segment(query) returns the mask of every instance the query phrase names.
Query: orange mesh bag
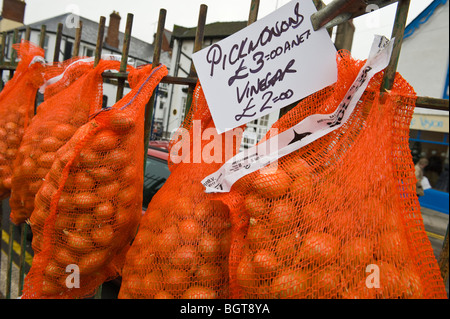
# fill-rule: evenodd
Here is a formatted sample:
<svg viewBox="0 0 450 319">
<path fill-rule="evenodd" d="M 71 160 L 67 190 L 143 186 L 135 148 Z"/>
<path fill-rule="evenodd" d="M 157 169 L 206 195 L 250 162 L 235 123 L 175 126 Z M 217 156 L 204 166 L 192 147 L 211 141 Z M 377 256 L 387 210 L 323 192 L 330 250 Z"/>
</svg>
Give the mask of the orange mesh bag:
<svg viewBox="0 0 450 319">
<path fill-rule="evenodd" d="M 64 61 L 59 62 L 47 63 L 45 68 L 44 81 L 43 85 L 40 87 L 39 92 L 44 94 L 44 100 L 46 100 L 52 96 L 67 88 L 85 74 L 93 69 L 94 63 L 94 58 L 77 56 Z M 105 63 L 107 60 L 102 57 L 101 62 Z M 114 69 L 118 69 L 115 66 Z"/>
<path fill-rule="evenodd" d="M 142 212 L 143 180 L 144 120 L 145 106 L 157 84 L 167 73 L 166 67 L 162 65 L 153 69 L 150 65 L 137 71 L 147 73 L 140 83 L 112 107 L 103 109 L 92 115 L 91 120 L 79 128 L 68 142 L 56 152 L 56 158 L 36 196 L 35 207 L 30 219 L 33 235 L 32 247 L 35 252 L 32 266 L 25 279 L 23 298 L 82 298 L 94 294 L 97 287 L 105 281 L 116 277 L 122 268 L 125 254 L 132 239 L 135 235 Z M 65 268 L 70 265 L 79 271 L 79 288 L 67 283 L 68 275 Z"/>
<path fill-rule="evenodd" d="M 34 208 L 34 198 L 52 165 L 58 150 L 67 143 L 79 127 L 87 123 L 90 115 L 102 107 L 103 85 L 102 71 L 109 69 L 119 70 L 120 62 L 101 60 L 97 66 L 93 68 L 94 62 L 78 62 L 70 65 L 60 76 L 53 78 L 58 80 L 47 87 L 45 93 L 49 90 L 52 94 L 37 109 L 37 113 L 26 130 L 19 148 L 17 157 L 14 162 L 11 192 L 9 203 L 11 208 L 10 218 L 13 223 L 20 224 L 26 221 L 30 216 Z"/>
<path fill-rule="evenodd" d="M 204 298 L 228 298 L 228 257 L 230 234 L 229 210 L 222 202 L 212 200 L 211 195 L 204 193 L 204 189 L 200 182 L 204 177 L 218 168 L 225 159 L 234 155 L 240 142 L 241 133 L 237 130 L 218 135 L 214 125 L 201 86 L 197 83 L 190 112 L 182 126 L 171 139 L 169 166 L 171 174 L 164 184 L 152 199 L 142 220 L 136 238 L 127 254 L 122 276 L 122 283 L 119 295 L 119 299 Z"/>
<path fill-rule="evenodd" d="M 43 63 L 44 50 L 28 42 L 21 42 L 23 43 L 13 45 L 20 60 L 15 71 L 13 78 L 7 82 L 0 94 L 0 200 L 7 198 L 10 193 L 12 178 L 12 170 L 13 162 L 15 158 L 25 130 L 33 117 L 36 94 L 38 89 L 43 82 Z"/>
<path fill-rule="evenodd" d="M 446 298 L 446 293 L 432 248 L 425 232 L 415 188 L 414 167 L 408 144 L 409 129 L 416 98 L 413 88 L 397 73 L 392 91 L 381 96 L 380 89 L 383 71 L 374 76 L 345 124 L 330 133 L 279 159 L 277 165 L 273 164 L 245 176 L 236 182 L 229 193 L 216 195 L 229 206 L 232 230 L 229 260 L 230 282 L 230 298 L 295 298 Z M 364 62 L 352 60 L 348 52 L 338 54 L 338 79 L 336 83 L 306 98 L 273 125 L 280 134 L 312 114 L 329 114 L 336 109 L 355 79 Z"/>
</svg>

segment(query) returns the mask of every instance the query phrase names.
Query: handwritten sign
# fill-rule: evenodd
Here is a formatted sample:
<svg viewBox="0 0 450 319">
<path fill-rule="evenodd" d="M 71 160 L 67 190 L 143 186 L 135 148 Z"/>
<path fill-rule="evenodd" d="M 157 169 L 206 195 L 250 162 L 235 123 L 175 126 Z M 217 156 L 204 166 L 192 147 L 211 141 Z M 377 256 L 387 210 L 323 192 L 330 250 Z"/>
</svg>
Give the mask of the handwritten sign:
<svg viewBox="0 0 450 319">
<path fill-rule="evenodd" d="M 249 122 L 292 103 L 336 82 L 337 78 L 336 50 L 326 29 L 314 31 L 309 18 L 316 10 L 312 1 L 292 1 L 270 14 L 227 38 L 193 54 L 193 61 L 207 100 L 217 131 L 221 133 Z"/>
<path fill-rule="evenodd" d="M 239 153 L 230 159 L 215 172 L 202 180 L 206 193 L 229 192 L 233 184 L 244 176 L 261 169 L 268 165 L 308 144 L 337 129 L 346 123 L 368 85 L 372 77 L 377 73 L 384 69 L 389 63 L 393 48 L 394 40 L 389 41 L 384 37 L 376 35 L 368 58 L 365 65 L 361 68 L 356 78 L 341 102 L 337 107 L 335 111 L 329 114 L 313 114 L 305 118 L 297 124 L 290 128 L 244 151 Z"/>
</svg>

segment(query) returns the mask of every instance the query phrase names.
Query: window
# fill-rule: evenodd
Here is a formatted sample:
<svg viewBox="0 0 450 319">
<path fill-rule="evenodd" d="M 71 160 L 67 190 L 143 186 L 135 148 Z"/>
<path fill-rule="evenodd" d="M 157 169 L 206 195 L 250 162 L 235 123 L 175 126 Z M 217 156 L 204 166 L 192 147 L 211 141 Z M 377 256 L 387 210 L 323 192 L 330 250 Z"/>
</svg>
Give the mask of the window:
<svg viewBox="0 0 450 319">
<path fill-rule="evenodd" d="M 47 35 L 45 35 L 44 40 L 44 44 L 43 46 L 45 57 L 48 61 L 49 60 L 47 56 L 48 52 L 48 51 L 49 36 Z"/>
<path fill-rule="evenodd" d="M 185 96 L 181 97 L 181 121 L 183 122 L 184 119 L 187 114 L 185 114 L 186 109 L 187 97 L 188 96 Z"/>
<path fill-rule="evenodd" d="M 448 176 L 444 175 L 448 173 L 449 151 L 449 144 L 448 133 L 418 130 L 411 129 L 410 132 L 409 144 L 414 164 L 422 157 L 429 159 L 429 165 L 424 169 L 424 174 L 428 179 L 431 186 L 436 189 L 448 192 Z M 447 183 L 443 183 L 443 179 L 447 180 Z"/>
<path fill-rule="evenodd" d="M 70 59 L 72 57 L 73 43 L 66 40 L 65 43 L 64 51 L 64 55 L 63 59 L 66 60 Z"/>
<path fill-rule="evenodd" d="M 94 49 L 86 47 L 84 49 L 84 56 L 90 57 L 94 56 Z"/>
<path fill-rule="evenodd" d="M 103 95 L 102 106 L 102 108 L 106 108 L 108 103 L 108 97 L 107 95 Z"/>
<path fill-rule="evenodd" d="M 13 35 L 11 34 L 7 34 L 5 40 L 5 53 L 4 53 L 6 58 L 9 59 L 11 58 L 12 44 L 12 39 Z"/>
</svg>

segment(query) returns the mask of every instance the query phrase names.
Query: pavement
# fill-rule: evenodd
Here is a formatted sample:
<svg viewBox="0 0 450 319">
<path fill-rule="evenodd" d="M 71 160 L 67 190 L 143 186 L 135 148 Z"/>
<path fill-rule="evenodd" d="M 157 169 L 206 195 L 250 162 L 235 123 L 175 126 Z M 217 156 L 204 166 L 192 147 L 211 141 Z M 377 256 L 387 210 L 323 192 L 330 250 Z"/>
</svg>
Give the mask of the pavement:
<svg viewBox="0 0 450 319">
<path fill-rule="evenodd" d="M 421 208 L 425 229 L 437 259 L 442 250 L 443 243 L 449 222 L 449 215 L 423 207 Z M 9 236 L 9 219 L 6 212 L 9 207 L 5 207 L 5 201 L 3 201 L 3 209 L 2 227 L 1 262 L 0 293 L 0 299 L 4 298 L 6 294 L 6 289 L 7 257 L 6 252 L 8 248 Z M 20 251 L 19 239 L 20 229 L 16 228 L 13 244 L 14 256 L 11 269 L 12 276 L 11 283 L 10 299 L 14 299 L 18 297 L 18 284 L 19 280 L 18 255 Z M 116 299 L 120 287 L 115 282 L 108 282 L 103 285 L 102 294 L 102 299 Z M 27 253 L 25 257 L 26 263 L 25 271 L 26 273 L 31 265 L 32 257 L 32 252 L 29 241 L 27 241 Z M 447 280 L 446 285 L 447 295 L 449 295 L 449 281 Z"/>
</svg>

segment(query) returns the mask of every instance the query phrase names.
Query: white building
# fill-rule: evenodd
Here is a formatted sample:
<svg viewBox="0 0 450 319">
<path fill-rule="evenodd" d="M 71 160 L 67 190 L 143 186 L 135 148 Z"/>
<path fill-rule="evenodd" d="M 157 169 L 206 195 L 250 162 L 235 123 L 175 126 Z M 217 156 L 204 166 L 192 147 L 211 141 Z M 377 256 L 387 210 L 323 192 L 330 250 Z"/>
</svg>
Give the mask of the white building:
<svg viewBox="0 0 450 319">
<path fill-rule="evenodd" d="M 192 62 L 191 58 L 193 51 L 195 38 L 196 28 L 188 28 L 175 25 L 172 34 L 171 42 L 172 54 L 172 59 L 170 63 L 170 68 L 169 75 L 179 77 L 188 77 Z M 177 129 L 180 125 L 185 116 L 185 110 L 188 86 L 170 85 L 168 92 L 168 107 L 157 110 L 155 118 L 163 123 L 164 130 L 167 137 Z M 247 21 L 237 21 L 233 22 L 218 22 L 205 25 L 203 47 L 206 47 L 223 39 L 247 26 Z M 271 126 L 278 118 L 279 112 L 277 111 L 262 117 L 248 124 L 243 139 L 242 148 L 246 148 L 253 145 L 260 140 Z"/>
<path fill-rule="evenodd" d="M 58 60 L 63 61 L 72 57 L 77 24 L 78 19 L 82 24 L 82 31 L 79 52 L 79 56 L 91 57 L 95 55 L 99 23 L 80 16 L 74 16 L 71 12 L 26 25 L 23 24 L 23 18 L 26 5 L 24 1 L 16 0 L 5 0 L 3 4 L 2 16 L 0 20 L 3 32 L 6 32 L 4 55 L 5 63 L 11 59 L 14 28 L 20 32 L 18 42 L 25 37 L 26 28 L 30 27 L 30 41 L 38 46 L 40 37 L 42 24 L 46 26 L 45 41 L 44 40 L 45 59 L 49 62 L 53 61 L 57 30 L 59 22 L 63 24 L 61 43 Z M 121 19 L 120 14 L 114 11 L 106 22 L 102 51 L 102 54 L 110 54 L 121 55 L 125 34 L 119 31 Z M 130 65 L 135 66 L 151 63 L 154 51 L 154 45 L 131 36 L 128 56 Z M 105 79 L 103 88 L 104 100 L 104 106 L 112 106 L 116 101 L 116 93 L 117 87 L 112 80 Z M 163 40 L 163 51 L 159 61 L 169 67 L 170 61 L 170 51 L 168 51 L 168 43 L 171 33 L 165 30 Z M 158 97 L 155 103 L 155 110 L 166 104 L 167 90 L 167 84 L 161 83 L 158 88 Z M 3 72 L 3 80 L 7 81 L 9 77 L 9 72 Z M 125 83 L 124 94 L 130 91 L 129 84 Z M 2 17 L 6 13 L 7 18 Z"/>
<path fill-rule="evenodd" d="M 406 28 L 397 70 L 413 87 L 418 96 L 449 99 L 449 2 L 445 0 L 433 0 Z M 440 163 L 432 164 L 437 166 L 436 171 L 443 171 L 446 164 L 448 170 L 449 154 L 449 112 L 419 108 L 416 107 L 410 127 L 410 144 L 415 160 L 422 156 Z M 425 171 L 425 175 L 429 178 L 432 187 L 441 173 L 432 171 L 430 165 Z"/>
</svg>

